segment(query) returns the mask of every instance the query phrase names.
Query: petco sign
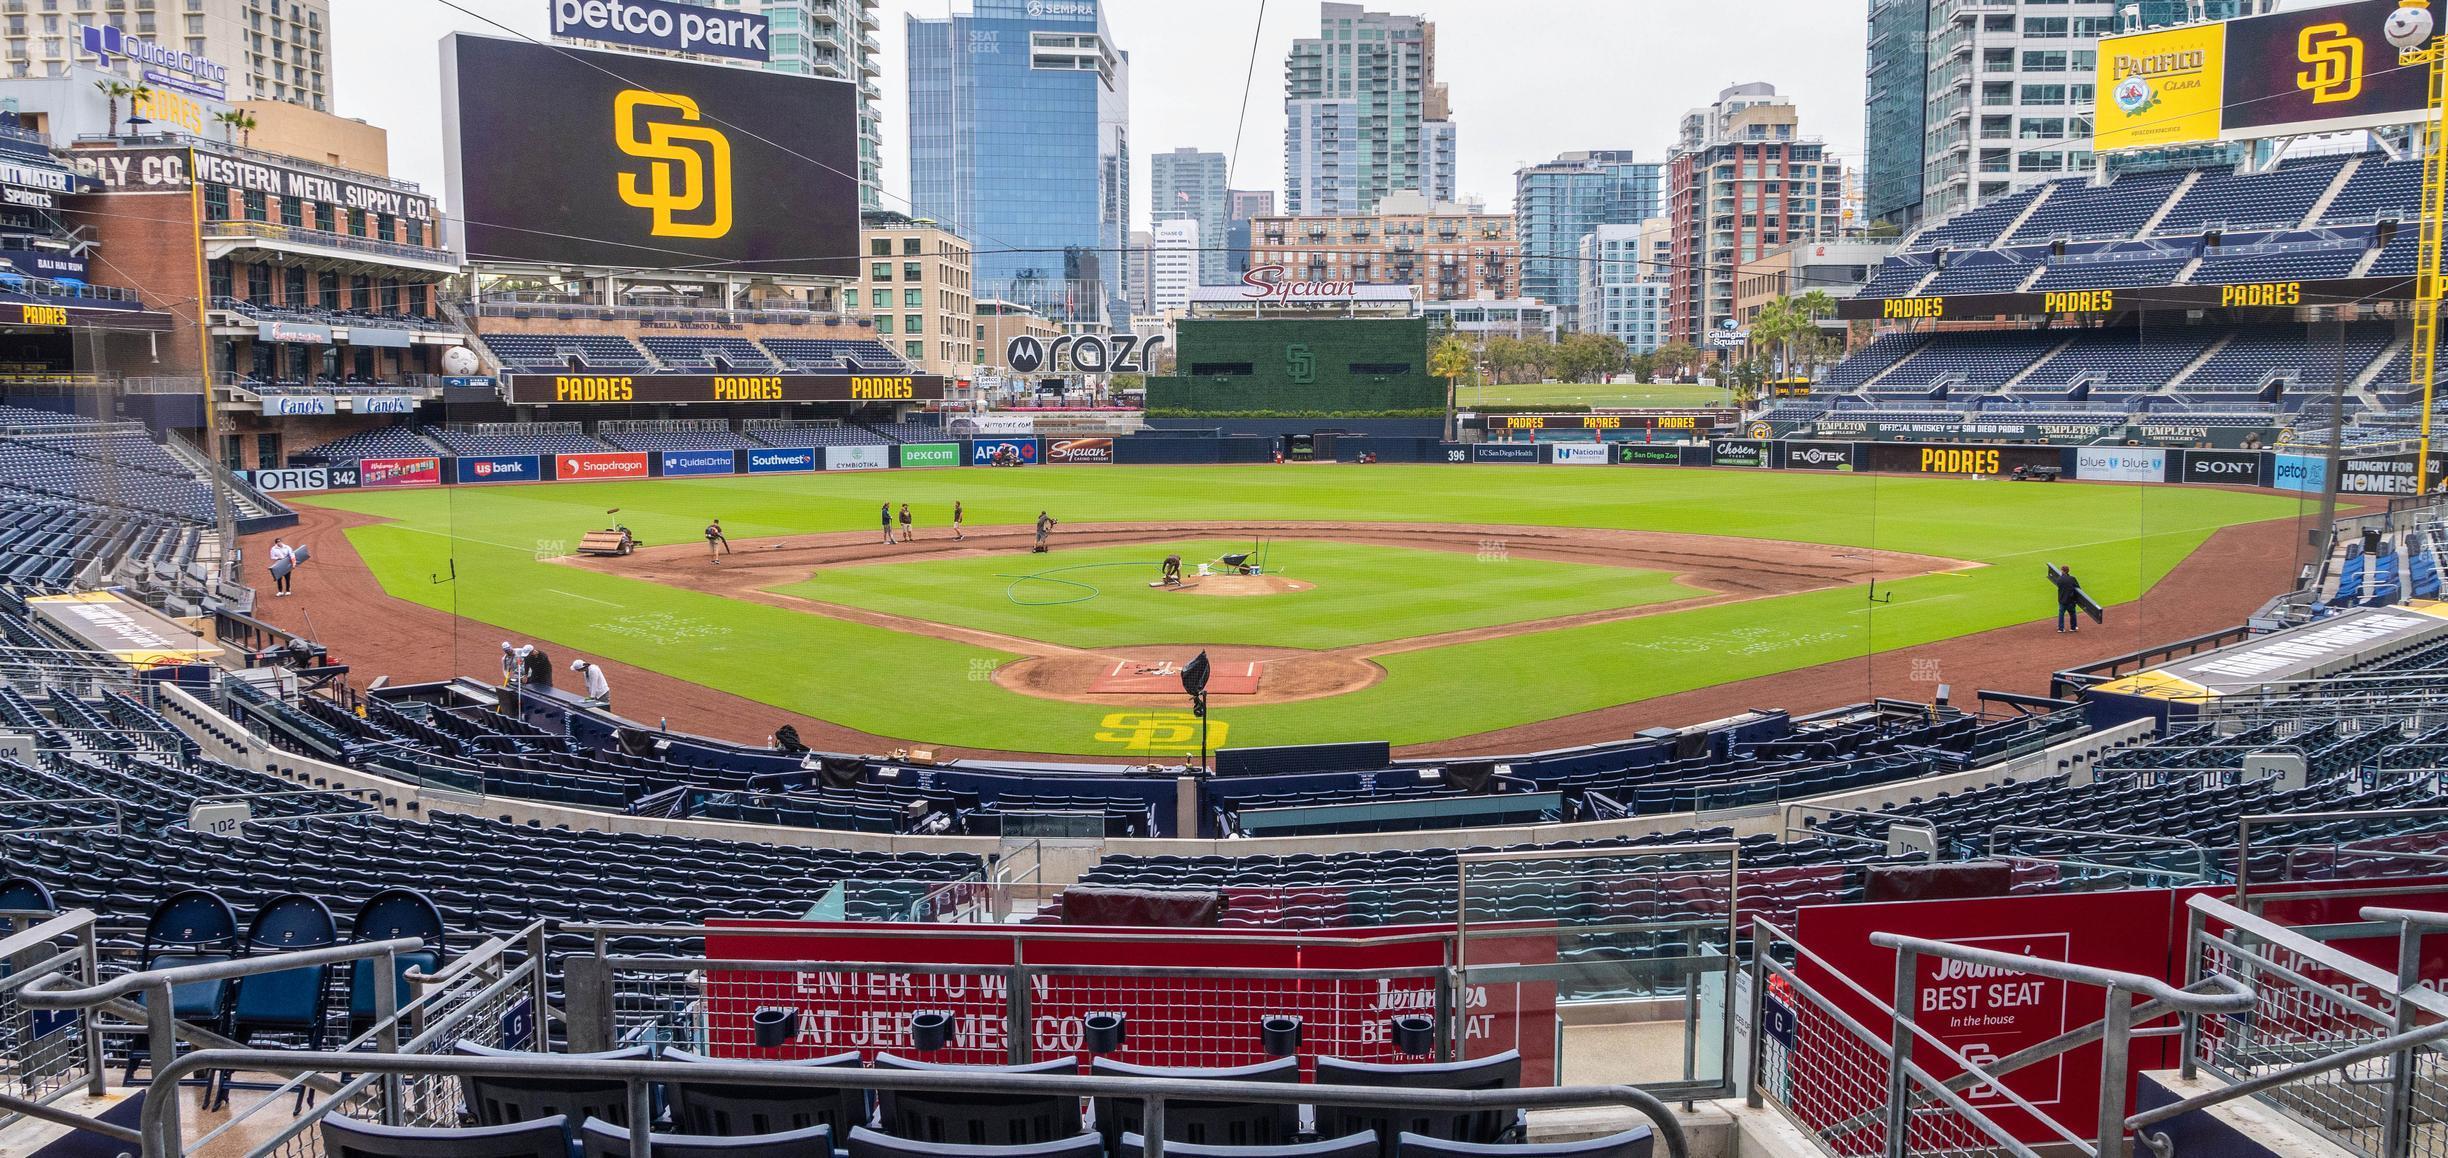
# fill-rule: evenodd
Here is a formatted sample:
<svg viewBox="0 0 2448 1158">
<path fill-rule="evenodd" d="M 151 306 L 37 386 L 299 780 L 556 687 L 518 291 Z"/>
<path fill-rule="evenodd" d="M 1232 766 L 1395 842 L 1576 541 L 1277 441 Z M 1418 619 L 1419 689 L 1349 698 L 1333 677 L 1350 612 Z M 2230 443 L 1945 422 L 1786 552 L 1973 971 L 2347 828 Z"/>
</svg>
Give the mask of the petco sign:
<svg viewBox="0 0 2448 1158">
<path fill-rule="evenodd" d="M 697 53 L 762 63 L 770 60 L 767 17 L 712 11 L 698 6 L 655 0 L 552 0 L 552 34 L 556 37 L 604 41 L 635 47 Z"/>
</svg>

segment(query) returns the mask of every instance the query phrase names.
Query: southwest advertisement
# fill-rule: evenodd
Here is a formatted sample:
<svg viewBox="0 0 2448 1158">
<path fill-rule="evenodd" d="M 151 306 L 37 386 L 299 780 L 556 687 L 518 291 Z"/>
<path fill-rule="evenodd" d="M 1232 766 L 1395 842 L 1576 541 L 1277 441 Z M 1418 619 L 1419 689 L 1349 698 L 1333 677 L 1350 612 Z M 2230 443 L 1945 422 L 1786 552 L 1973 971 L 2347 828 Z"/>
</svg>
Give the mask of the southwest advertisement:
<svg viewBox="0 0 2448 1158">
<path fill-rule="evenodd" d="M 813 472 L 819 468 L 819 458 L 815 448 L 784 448 L 771 450 L 753 449 L 748 451 L 747 472 L 753 474 Z"/>
</svg>

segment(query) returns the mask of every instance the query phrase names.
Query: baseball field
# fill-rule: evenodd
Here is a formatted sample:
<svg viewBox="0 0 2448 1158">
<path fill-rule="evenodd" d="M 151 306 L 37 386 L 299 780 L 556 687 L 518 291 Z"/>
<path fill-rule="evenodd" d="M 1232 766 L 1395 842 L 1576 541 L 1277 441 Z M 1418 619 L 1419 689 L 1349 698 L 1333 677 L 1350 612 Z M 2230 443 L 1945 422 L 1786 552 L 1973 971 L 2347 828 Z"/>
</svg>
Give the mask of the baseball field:
<svg viewBox="0 0 2448 1158">
<path fill-rule="evenodd" d="M 369 677 L 446 634 L 448 663 L 479 676 L 496 638 L 538 641 L 556 656 L 611 661 L 617 711 L 648 721 L 669 713 L 648 674 L 779 710 L 757 718 L 820 721 L 872 737 L 947 748 L 1163 759 L 1191 742 L 1180 695 L 1149 694 L 1201 648 L 1245 690 L 1213 696 L 1210 741 L 1222 746 L 1378 738 L 1414 747 L 1491 733 L 1534 734 L 1543 721 L 2019 628 L 2045 631 L 2054 608 L 2042 563 L 2070 565 L 2110 617 L 2089 651 L 2105 655 L 2165 638 L 2129 607 L 2225 528 L 2299 517 L 2295 499 L 2203 487 L 2066 485 L 1766 471 L 1393 466 L 959 469 L 329 493 L 299 499 L 320 560 L 301 576 L 301 600 L 271 610 L 304 617 Z M 569 554 L 581 534 L 622 522 L 649 546 L 629 558 L 577 559 Z M 884 545 L 878 507 L 911 505 L 917 541 Z M 1042 511 L 1057 520 L 1048 554 L 1031 553 L 1031 526 Z M 712 562 L 700 532 L 718 517 L 733 551 Z M 1166 554 L 1185 562 L 1182 587 L 1151 587 Z M 1262 575 L 1225 574 L 1215 561 L 1246 552 Z M 2284 527 L 2263 528 L 2257 554 L 2286 550 Z M 966 508 L 966 539 L 954 543 L 947 522 L 955 500 Z"/>
</svg>

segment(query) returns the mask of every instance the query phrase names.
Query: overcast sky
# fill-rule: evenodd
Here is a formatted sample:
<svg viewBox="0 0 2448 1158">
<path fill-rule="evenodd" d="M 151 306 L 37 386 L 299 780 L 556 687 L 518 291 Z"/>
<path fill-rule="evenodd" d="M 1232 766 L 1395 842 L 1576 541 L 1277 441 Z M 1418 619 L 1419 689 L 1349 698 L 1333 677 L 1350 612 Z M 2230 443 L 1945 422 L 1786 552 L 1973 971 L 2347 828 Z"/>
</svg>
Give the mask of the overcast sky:
<svg viewBox="0 0 2448 1158">
<path fill-rule="evenodd" d="M 1861 153 L 1865 0 L 1422 0 L 1369 7 L 1426 15 L 1438 24 L 1438 76 L 1449 84 L 1458 131 L 1459 193 L 1485 198 L 1491 210 L 1509 210 L 1516 167 L 1574 149 L 1631 148 L 1644 159 L 1663 159 L 1678 117 L 1728 84 L 1765 79 L 1799 99 L 1803 129 L 1854 162 Z M 1107 23 L 1132 62 L 1131 122 L 1136 220 L 1147 217 L 1147 156 L 1184 145 L 1230 153 L 1239 125 L 1240 151 L 1232 166 L 1235 187 L 1282 189 L 1282 62 L 1294 37 L 1317 34 L 1317 0 L 1107 0 Z M 443 169 L 436 41 L 452 29 L 495 32 L 479 15 L 538 38 L 546 35 L 548 0 L 454 0 L 474 17 L 434 0 L 333 0 L 336 109 L 389 130 L 394 173 L 440 192 Z M 907 173 L 903 16 L 942 16 L 957 0 L 882 0 L 884 204 L 906 209 Z M 1245 76 L 1250 81 L 1246 119 L 1241 109 Z"/>
</svg>

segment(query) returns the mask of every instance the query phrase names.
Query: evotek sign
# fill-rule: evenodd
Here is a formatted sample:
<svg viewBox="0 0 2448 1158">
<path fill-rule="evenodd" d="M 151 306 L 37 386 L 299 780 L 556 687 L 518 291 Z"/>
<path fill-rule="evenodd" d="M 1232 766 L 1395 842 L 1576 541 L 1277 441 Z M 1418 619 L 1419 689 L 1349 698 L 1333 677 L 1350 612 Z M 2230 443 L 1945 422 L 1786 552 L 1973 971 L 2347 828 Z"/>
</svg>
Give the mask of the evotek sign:
<svg viewBox="0 0 2448 1158">
<path fill-rule="evenodd" d="M 1155 349 L 1167 341 L 1163 333 L 1145 338 L 1130 333 L 1061 335 L 1049 344 L 1031 335 L 1017 335 L 1007 343 L 1006 363 L 1015 373 L 1062 372 L 1063 355 L 1068 351 L 1072 370 L 1082 373 L 1144 373 Z"/>
<path fill-rule="evenodd" d="M 704 54 L 761 63 L 770 60 L 769 21 L 765 16 L 714 11 L 701 7 L 658 0 L 552 0 L 552 33 L 555 37 L 599 40 L 635 47 Z"/>
<path fill-rule="evenodd" d="M 616 143 L 622 152 L 648 161 L 645 174 L 625 170 L 618 174 L 620 199 L 628 205 L 651 212 L 650 234 L 659 237 L 721 238 L 732 230 L 732 163 L 728 136 L 701 123 L 698 104 L 686 96 L 626 89 L 615 96 L 612 113 Z"/>
</svg>

